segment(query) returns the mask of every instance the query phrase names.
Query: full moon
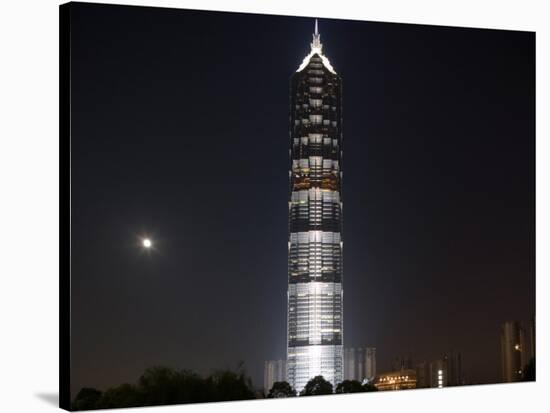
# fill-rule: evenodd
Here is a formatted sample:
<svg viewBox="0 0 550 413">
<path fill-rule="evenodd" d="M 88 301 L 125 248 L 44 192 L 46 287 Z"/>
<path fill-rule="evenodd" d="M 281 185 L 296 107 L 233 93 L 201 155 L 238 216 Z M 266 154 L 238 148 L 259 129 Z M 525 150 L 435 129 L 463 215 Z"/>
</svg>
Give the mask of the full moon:
<svg viewBox="0 0 550 413">
<path fill-rule="evenodd" d="M 143 239 L 142 243 L 143 247 L 148 248 L 150 248 L 152 245 L 152 243 L 150 239 L 146 238 L 144 239 Z"/>
</svg>

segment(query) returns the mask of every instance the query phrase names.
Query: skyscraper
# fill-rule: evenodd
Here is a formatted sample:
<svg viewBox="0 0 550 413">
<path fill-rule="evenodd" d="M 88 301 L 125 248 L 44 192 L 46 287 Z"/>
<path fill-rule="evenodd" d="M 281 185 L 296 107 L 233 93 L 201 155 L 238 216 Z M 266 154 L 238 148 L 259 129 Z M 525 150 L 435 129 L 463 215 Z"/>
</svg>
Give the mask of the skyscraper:
<svg viewBox="0 0 550 413">
<path fill-rule="evenodd" d="M 502 368 L 502 378 L 504 382 L 513 382 L 521 380 L 522 374 L 522 369 L 526 363 L 524 337 L 524 332 L 519 322 L 515 321 L 508 321 L 503 324 L 501 330 L 501 346 Z"/>
<path fill-rule="evenodd" d="M 290 85 L 290 155 L 289 218 L 287 375 L 289 382 L 299 393 L 311 378 L 321 375 L 334 386 L 343 380 L 343 349 L 342 262 L 342 202 L 341 197 L 342 167 L 342 82 L 324 54 L 316 21 L 311 50 L 291 78 Z"/>
</svg>

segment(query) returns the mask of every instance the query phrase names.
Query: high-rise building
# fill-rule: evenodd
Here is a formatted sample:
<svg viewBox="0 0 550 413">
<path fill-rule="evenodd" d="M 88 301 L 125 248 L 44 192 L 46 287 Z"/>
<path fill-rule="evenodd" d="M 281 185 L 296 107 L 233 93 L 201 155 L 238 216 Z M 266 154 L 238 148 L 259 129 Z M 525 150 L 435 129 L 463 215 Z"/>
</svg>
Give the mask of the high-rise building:
<svg viewBox="0 0 550 413">
<path fill-rule="evenodd" d="M 519 322 L 515 321 L 506 321 L 501 328 L 501 352 L 502 378 L 503 382 L 511 382 L 520 381 L 522 376 L 522 370 L 526 363 L 526 359 L 524 339 L 524 332 Z"/>
<path fill-rule="evenodd" d="M 451 386 L 457 386 L 465 384 L 462 369 L 462 356 L 460 352 L 452 351 L 442 355 L 442 357 L 430 362 L 422 361 L 416 365 L 417 383 L 417 388 L 429 388 L 427 387 L 439 388 Z"/>
<path fill-rule="evenodd" d="M 376 373 L 376 348 L 372 347 L 367 347 L 365 350 L 365 363 L 364 376 L 362 381 L 366 380 L 371 381 L 375 379 Z"/>
<path fill-rule="evenodd" d="M 364 348 L 344 348 L 344 380 L 356 380 L 360 382 L 368 381 L 372 381 L 376 375 L 376 348 L 372 347 L 368 347 Z"/>
<path fill-rule="evenodd" d="M 445 355 L 444 358 L 446 362 L 447 372 L 447 386 L 456 386 L 463 385 L 464 381 L 462 369 L 462 354 L 459 352 L 452 351 Z"/>
<path fill-rule="evenodd" d="M 392 362 L 391 366 L 393 371 L 397 371 L 405 369 L 413 369 L 413 365 L 412 358 L 410 354 L 407 355 L 397 356 L 392 360 Z"/>
<path fill-rule="evenodd" d="M 357 370 L 356 352 L 355 348 L 344 348 L 344 380 L 356 380 L 357 374 L 356 372 Z"/>
<path fill-rule="evenodd" d="M 536 356 L 536 323 L 534 315 L 531 320 L 530 327 L 530 358 L 535 360 Z"/>
<path fill-rule="evenodd" d="M 442 388 L 447 386 L 448 374 L 446 358 L 442 358 L 434 361 L 430 363 L 430 387 L 438 388 Z"/>
<path fill-rule="evenodd" d="M 273 386 L 274 382 L 286 381 L 286 360 L 269 360 L 265 361 L 264 370 L 264 391 L 266 395 L 267 395 Z"/>
<path fill-rule="evenodd" d="M 311 378 L 321 375 L 335 386 L 343 380 L 343 332 L 342 277 L 343 261 L 341 184 L 342 180 L 342 81 L 323 52 L 316 21 L 311 50 L 290 80 L 290 158 L 288 269 L 288 326 L 287 369 L 288 381 L 299 393 Z"/>
<path fill-rule="evenodd" d="M 421 361 L 416 366 L 416 375 L 417 381 L 416 388 L 427 388 L 431 387 L 431 383 L 430 376 L 431 378 L 430 367 L 430 363 L 425 361 Z"/>
</svg>

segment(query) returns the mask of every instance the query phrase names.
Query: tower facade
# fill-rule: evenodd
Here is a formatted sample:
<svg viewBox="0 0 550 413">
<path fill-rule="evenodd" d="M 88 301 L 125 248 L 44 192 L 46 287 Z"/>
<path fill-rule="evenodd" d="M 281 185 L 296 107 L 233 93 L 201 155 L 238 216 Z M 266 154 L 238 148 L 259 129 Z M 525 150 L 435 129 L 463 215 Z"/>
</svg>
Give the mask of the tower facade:
<svg viewBox="0 0 550 413">
<path fill-rule="evenodd" d="M 290 80 L 290 158 L 288 267 L 288 297 L 287 380 L 299 393 L 311 378 L 321 375 L 335 386 L 343 380 L 343 308 L 342 277 L 343 273 L 342 208 L 342 81 L 322 52 L 322 47 L 316 21 L 311 50 Z"/>
</svg>

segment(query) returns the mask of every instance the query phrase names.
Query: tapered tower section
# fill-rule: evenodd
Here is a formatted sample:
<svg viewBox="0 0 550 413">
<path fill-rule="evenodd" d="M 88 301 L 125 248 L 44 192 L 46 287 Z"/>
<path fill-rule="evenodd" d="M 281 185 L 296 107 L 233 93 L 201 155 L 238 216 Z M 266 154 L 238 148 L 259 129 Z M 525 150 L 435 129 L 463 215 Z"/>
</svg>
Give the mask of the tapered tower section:
<svg viewBox="0 0 550 413">
<path fill-rule="evenodd" d="M 343 380 L 343 293 L 342 286 L 343 264 L 342 211 L 342 81 L 324 54 L 316 21 L 311 50 L 290 80 L 290 161 L 288 268 L 288 318 L 287 379 L 299 393 L 311 378 L 321 375 L 335 386 Z"/>
</svg>

